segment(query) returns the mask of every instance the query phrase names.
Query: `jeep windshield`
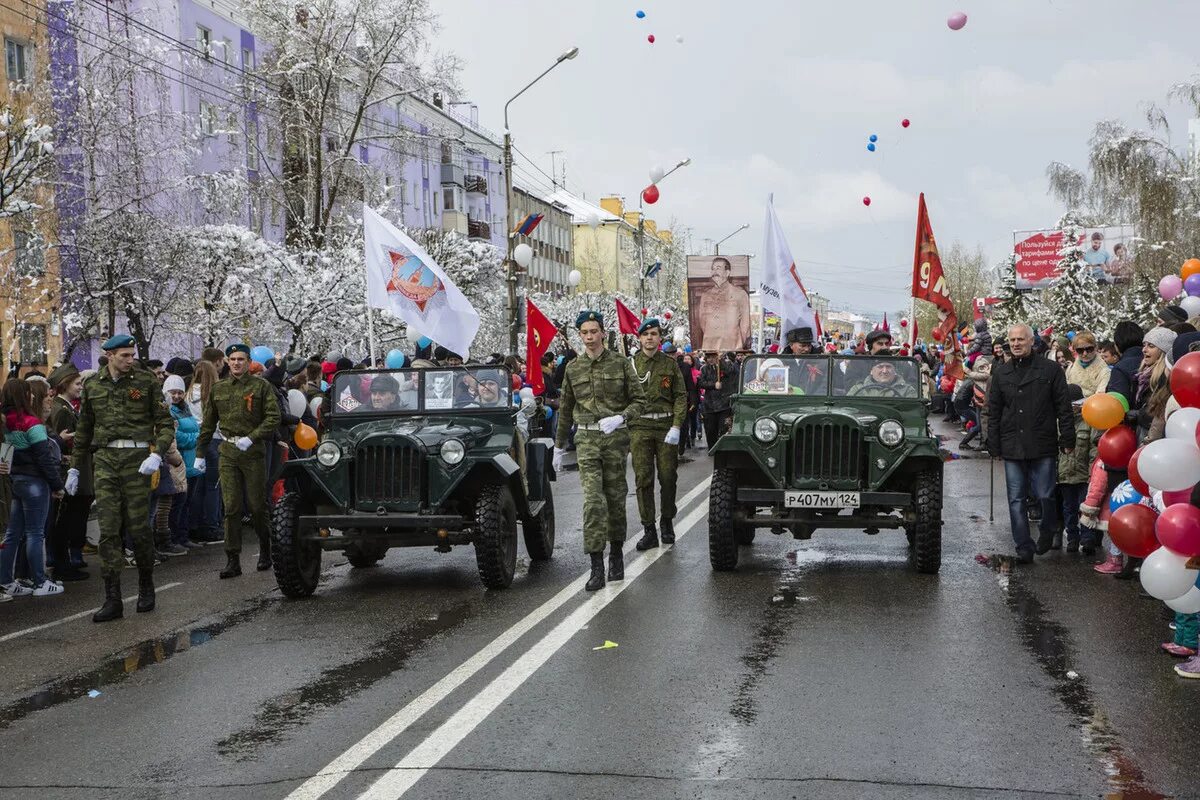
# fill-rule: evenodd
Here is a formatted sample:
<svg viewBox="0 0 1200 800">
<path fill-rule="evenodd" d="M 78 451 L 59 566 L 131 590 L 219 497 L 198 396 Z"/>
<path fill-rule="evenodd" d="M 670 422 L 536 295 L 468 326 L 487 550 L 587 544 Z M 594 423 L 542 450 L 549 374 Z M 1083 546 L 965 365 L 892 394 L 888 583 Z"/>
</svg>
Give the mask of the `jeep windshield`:
<svg viewBox="0 0 1200 800">
<path fill-rule="evenodd" d="M 856 356 L 834 359 L 834 396 L 903 399 L 920 400 L 921 378 L 917 364 L 911 358 Z"/>
<path fill-rule="evenodd" d="M 816 396 L 920 399 L 920 374 L 916 363 L 909 358 L 857 356 L 849 357 L 781 355 L 753 356 L 746 359 L 742 369 L 741 394 L 753 396 Z"/>
<path fill-rule="evenodd" d="M 333 413 L 337 415 L 402 414 L 467 410 L 509 409 L 511 402 L 511 376 L 507 369 L 488 367 L 460 367 L 456 368 L 356 371 L 337 373 L 333 389 Z"/>
</svg>

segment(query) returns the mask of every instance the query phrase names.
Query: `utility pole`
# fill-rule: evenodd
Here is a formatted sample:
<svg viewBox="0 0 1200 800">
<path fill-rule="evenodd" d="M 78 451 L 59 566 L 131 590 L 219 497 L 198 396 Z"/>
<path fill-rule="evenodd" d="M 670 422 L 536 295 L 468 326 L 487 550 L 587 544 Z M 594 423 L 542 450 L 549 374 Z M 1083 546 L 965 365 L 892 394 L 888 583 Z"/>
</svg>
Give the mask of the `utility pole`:
<svg viewBox="0 0 1200 800">
<path fill-rule="evenodd" d="M 551 172 L 553 189 L 557 190 L 560 185 L 558 179 L 558 172 L 556 164 L 556 156 L 565 152 L 561 150 L 554 150 L 547 153 L 551 158 L 552 171 Z M 563 185 L 565 188 L 565 164 L 564 167 L 564 176 Z"/>
</svg>

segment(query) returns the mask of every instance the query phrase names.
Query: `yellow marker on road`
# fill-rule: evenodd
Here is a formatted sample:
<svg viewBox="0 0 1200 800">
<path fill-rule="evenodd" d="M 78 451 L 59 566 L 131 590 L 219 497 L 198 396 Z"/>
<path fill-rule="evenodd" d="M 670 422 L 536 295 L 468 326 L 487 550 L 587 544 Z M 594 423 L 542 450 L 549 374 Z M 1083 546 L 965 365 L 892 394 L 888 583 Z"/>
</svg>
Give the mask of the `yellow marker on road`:
<svg viewBox="0 0 1200 800">
<path fill-rule="evenodd" d="M 603 645 L 596 647 L 592 648 L 594 651 L 617 648 L 619 646 L 618 643 L 606 640 Z"/>
</svg>

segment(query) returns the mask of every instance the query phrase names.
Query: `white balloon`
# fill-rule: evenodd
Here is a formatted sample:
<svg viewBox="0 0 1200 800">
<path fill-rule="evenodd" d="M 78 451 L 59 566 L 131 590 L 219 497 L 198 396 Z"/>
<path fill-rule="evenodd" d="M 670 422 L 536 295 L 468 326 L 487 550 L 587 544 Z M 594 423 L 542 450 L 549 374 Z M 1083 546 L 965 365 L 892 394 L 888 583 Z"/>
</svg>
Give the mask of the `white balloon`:
<svg viewBox="0 0 1200 800">
<path fill-rule="evenodd" d="M 1189 557 L 1176 554 L 1165 547 L 1160 547 L 1145 558 L 1140 569 L 1140 577 L 1141 583 L 1146 592 L 1158 599 L 1166 601 L 1182 597 L 1194 587 L 1200 571 L 1186 568 Z"/>
<path fill-rule="evenodd" d="M 532 387 L 524 387 L 519 391 L 519 396 L 524 400 L 534 400 L 534 393 Z"/>
<path fill-rule="evenodd" d="M 1182 299 L 1179 304 L 1187 313 L 1189 318 L 1200 315 L 1200 297 L 1193 296 L 1189 296 Z"/>
<path fill-rule="evenodd" d="M 663 179 L 665 172 L 664 167 L 657 165 L 651 168 L 649 175 L 652 184 L 656 184 Z"/>
<path fill-rule="evenodd" d="M 309 408 L 314 416 L 318 415 L 319 411 L 323 404 L 325 397 L 314 397 L 309 404 Z"/>
<path fill-rule="evenodd" d="M 1165 601 L 1167 606 L 1178 613 L 1189 614 L 1200 613 L 1200 587 L 1193 586 L 1186 594 L 1172 600 Z"/>
<path fill-rule="evenodd" d="M 676 35 L 675 39 L 677 43 L 682 44 L 684 41 L 684 37 L 681 35 Z"/>
<path fill-rule="evenodd" d="M 580 270 L 572 270 L 568 273 L 567 280 L 569 286 L 574 287 L 579 285 L 582 276 Z"/>
<path fill-rule="evenodd" d="M 1155 441 L 1145 446 L 1138 460 L 1138 470 L 1143 479 L 1151 486 L 1164 491 L 1178 491 L 1189 488 L 1200 482 L 1200 451 L 1193 440 L 1189 442 L 1174 438 L 1168 438 Z"/>
<path fill-rule="evenodd" d="M 1166 423 L 1165 432 L 1168 438 L 1182 440 L 1186 442 L 1195 442 L 1196 430 L 1197 426 L 1200 422 L 1200 408 L 1187 407 L 1178 410 L 1171 414 Z"/>
<path fill-rule="evenodd" d="M 289 410 L 292 416 L 300 418 L 303 414 L 307 404 L 304 394 L 299 389 L 290 389 L 287 394 Z"/>
<path fill-rule="evenodd" d="M 593 211 L 588 214 L 587 219 L 587 224 L 590 228 L 595 229 L 600 225 L 600 215 Z"/>
<path fill-rule="evenodd" d="M 528 244 L 522 243 L 514 247 L 513 256 L 514 260 L 523 268 L 528 268 L 532 262 L 533 254 L 532 248 Z"/>
</svg>

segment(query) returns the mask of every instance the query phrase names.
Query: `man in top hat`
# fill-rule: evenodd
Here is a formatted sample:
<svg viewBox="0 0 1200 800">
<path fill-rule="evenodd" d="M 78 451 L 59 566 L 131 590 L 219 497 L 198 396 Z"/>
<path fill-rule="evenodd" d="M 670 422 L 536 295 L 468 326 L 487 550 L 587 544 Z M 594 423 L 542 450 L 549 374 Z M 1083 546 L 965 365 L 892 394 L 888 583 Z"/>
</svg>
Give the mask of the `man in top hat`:
<svg viewBox="0 0 1200 800">
<path fill-rule="evenodd" d="M 788 352 L 795 355 L 805 355 L 813 353 L 815 342 L 812 328 L 808 327 L 800 327 L 788 331 L 786 335 L 785 340 Z"/>
<path fill-rule="evenodd" d="M 657 469 L 661 501 L 661 536 L 664 544 L 674 544 L 673 519 L 676 513 L 676 492 L 680 434 L 687 408 L 687 393 L 679 366 L 672 356 L 659 350 L 662 340 L 661 324 L 657 318 L 649 318 L 640 325 L 638 332 L 640 346 L 630 360 L 646 397 L 646 404 L 640 417 L 629 420 L 632 460 L 639 511 L 644 533 L 636 548 L 641 551 L 659 547 L 659 533 L 655 523 L 655 474 Z"/>
<path fill-rule="evenodd" d="M 270 538 L 266 498 L 266 448 L 282 418 L 273 388 L 265 379 L 249 374 L 250 348 L 244 344 L 232 344 L 225 350 L 230 375 L 213 385 L 208 401 L 203 410 L 203 419 L 196 452 L 205 452 L 219 424 L 224 439 L 220 445 L 219 477 L 224 504 L 225 547 L 228 565 L 218 574 L 223 579 L 242 575 L 240 557 L 242 538 L 243 498 L 247 504 L 260 546 L 257 569 L 261 571 L 271 567 Z M 196 458 L 195 469 L 205 469 L 204 459 Z"/>
<path fill-rule="evenodd" d="M 154 543 L 149 516 L 151 480 L 162 464 L 162 453 L 168 452 L 175 435 L 173 420 L 163 402 L 159 384 L 153 373 L 135 366 L 135 339 L 125 333 L 111 338 L 102 345 L 107 357 L 106 365 L 85 382 L 65 488 L 69 495 L 78 495 L 81 485 L 81 470 L 91 456 L 100 530 L 99 553 L 105 588 L 105 602 L 93 616 L 93 622 L 104 622 L 124 616 L 119 574 L 125 566 L 122 531 L 128 532 L 133 541 L 139 580 L 137 611 L 145 613 L 156 606 L 153 581 Z"/>
<path fill-rule="evenodd" d="M 564 377 L 553 461 L 556 472 L 561 470 L 565 449 L 572 425 L 577 426 L 575 441 L 583 495 L 583 525 L 585 550 L 591 558 L 591 574 L 585 588 L 592 592 L 605 586 L 604 551 L 606 542 L 610 545 L 609 580 L 623 580 L 623 545 L 626 534 L 626 462 L 631 442 L 626 422 L 640 418 L 645 404 L 645 393 L 630 362 L 605 348 L 603 318 L 599 311 L 580 311 L 575 323 L 584 345 L 584 353 L 567 366 Z"/>
<path fill-rule="evenodd" d="M 827 384 L 827 374 L 825 362 L 808 361 L 794 362 L 789 365 L 791 388 L 802 394 L 825 394 Z M 785 338 L 788 353 L 795 355 L 807 355 L 820 354 L 811 327 L 800 327 L 788 331 Z"/>
</svg>

